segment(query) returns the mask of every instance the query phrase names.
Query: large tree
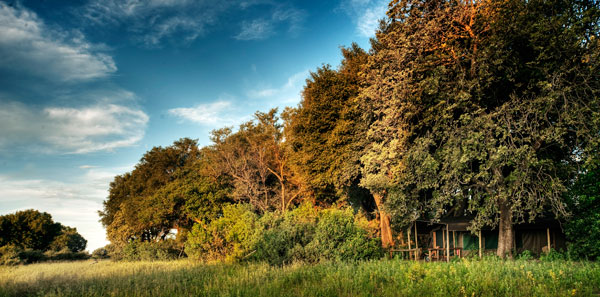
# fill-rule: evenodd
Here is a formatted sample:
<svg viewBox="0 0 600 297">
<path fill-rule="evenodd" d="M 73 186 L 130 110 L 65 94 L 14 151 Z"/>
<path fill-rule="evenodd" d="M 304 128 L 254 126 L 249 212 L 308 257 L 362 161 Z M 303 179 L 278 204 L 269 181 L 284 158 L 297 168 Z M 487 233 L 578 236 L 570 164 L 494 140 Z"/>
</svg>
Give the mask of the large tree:
<svg viewBox="0 0 600 297">
<path fill-rule="evenodd" d="M 364 117 L 364 109 L 370 107 L 357 99 L 363 82 L 361 73 L 369 55 L 355 43 L 350 47 L 341 49 L 343 58 L 337 70 L 326 64 L 312 72 L 302 92 L 302 100 L 297 108 L 287 110 L 286 125 L 286 141 L 291 150 L 291 162 L 293 169 L 299 173 L 309 186 L 317 202 L 327 204 L 335 202 L 340 199 L 347 199 L 352 204 L 370 212 L 376 209 L 380 224 L 380 234 L 384 246 L 393 245 L 388 215 L 384 209 L 380 199 L 374 199 L 370 192 L 359 185 L 361 174 L 360 155 L 366 145 L 366 135 L 369 119 Z"/>
<path fill-rule="evenodd" d="M 204 153 L 199 149 L 195 140 L 185 138 L 175 142 L 171 147 L 155 147 L 144 155 L 133 171 L 116 177 L 110 186 L 108 199 L 104 203 L 104 209 L 100 212 L 101 222 L 106 227 L 108 239 L 114 242 L 126 242 L 132 239 L 147 241 L 164 240 L 172 229 L 176 229 L 180 232 L 190 229 L 194 221 L 208 220 L 219 213 L 221 204 L 228 202 L 228 185 L 227 181 L 210 176 L 206 170 L 206 163 L 204 159 Z"/>
<path fill-rule="evenodd" d="M 473 214 L 472 229 L 476 230 L 485 225 L 499 228 L 498 255 L 503 256 L 510 252 L 514 236 L 513 223 L 534 219 L 549 209 L 557 215 L 566 215 L 562 195 L 566 185 L 598 145 L 599 117 L 598 4 L 594 1 L 447 1 L 407 0 L 392 2 L 387 19 L 373 44 L 373 51 L 365 76 L 368 87 L 363 90 L 361 98 L 373 106 L 371 113 L 374 120 L 368 134 L 370 145 L 363 157 L 364 171 L 363 185 L 381 195 L 399 223 L 411 221 L 419 217 L 438 219 L 444 216 Z"/>
<path fill-rule="evenodd" d="M 213 131 L 212 136 L 213 145 L 207 148 L 207 154 L 214 176 L 220 176 L 225 175 L 231 179 L 233 187 L 232 197 L 237 201 L 250 203 L 260 212 L 272 210 L 287 211 L 290 206 L 300 201 L 304 190 L 303 184 L 289 167 L 288 153 L 284 141 L 283 128 L 279 121 L 276 108 L 266 113 L 256 112 L 254 120 L 246 122 L 240 125 L 238 131 L 233 132 L 231 128 L 224 128 Z"/>
</svg>

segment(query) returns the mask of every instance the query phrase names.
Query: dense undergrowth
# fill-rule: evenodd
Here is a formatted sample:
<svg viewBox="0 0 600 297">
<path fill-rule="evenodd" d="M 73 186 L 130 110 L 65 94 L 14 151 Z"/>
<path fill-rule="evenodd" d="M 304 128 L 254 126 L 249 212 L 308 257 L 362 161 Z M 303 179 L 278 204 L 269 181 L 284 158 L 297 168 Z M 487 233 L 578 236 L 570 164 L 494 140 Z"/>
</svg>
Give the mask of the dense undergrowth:
<svg viewBox="0 0 600 297">
<path fill-rule="evenodd" d="M 465 259 L 450 263 L 432 263 L 391 260 L 376 260 L 352 262 L 329 262 L 309 265 L 297 263 L 280 267 L 259 263 L 242 265 L 238 264 L 202 264 L 191 260 L 143 262 L 88 261 L 67 263 L 41 264 L 0 268 L 0 296 L 597 296 L 600 292 L 600 264 L 592 262 L 548 261 L 504 261 L 491 258 L 482 261 Z"/>
</svg>

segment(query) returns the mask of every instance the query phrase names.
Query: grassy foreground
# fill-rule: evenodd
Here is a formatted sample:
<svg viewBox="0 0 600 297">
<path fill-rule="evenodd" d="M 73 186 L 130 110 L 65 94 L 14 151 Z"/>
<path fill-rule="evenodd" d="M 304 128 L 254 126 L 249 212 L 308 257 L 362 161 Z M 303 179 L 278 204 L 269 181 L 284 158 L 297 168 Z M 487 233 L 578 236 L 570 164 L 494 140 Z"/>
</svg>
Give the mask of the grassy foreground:
<svg viewBox="0 0 600 297">
<path fill-rule="evenodd" d="M 329 263 L 314 265 L 293 265 L 280 268 L 261 264 L 234 265 L 218 264 L 201 264 L 186 260 L 165 262 L 119 262 L 103 261 L 96 263 L 92 261 L 65 263 L 51 263 L 12 267 L 0 267 L 0 296 L 600 296 L 600 263 L 570 262 L 499 261 L 495 260 L 475 261 L 464 260 L 456 263 L 421 263 L 393 260 L 386 260 L 351 263 Z"/>
</svg>

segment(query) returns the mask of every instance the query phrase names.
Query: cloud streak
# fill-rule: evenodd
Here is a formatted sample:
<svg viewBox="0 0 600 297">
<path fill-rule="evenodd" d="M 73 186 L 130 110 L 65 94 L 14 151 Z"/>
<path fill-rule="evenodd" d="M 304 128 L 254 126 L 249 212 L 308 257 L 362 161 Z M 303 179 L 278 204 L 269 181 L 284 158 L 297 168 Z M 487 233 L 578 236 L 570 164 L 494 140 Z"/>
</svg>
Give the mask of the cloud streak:
<svg viewBox="0 0 600 297">
<path fill-rule="evenodd" d="M 135 145 L 142 139 L 149 118 L 142 110 L 115 104 L 99 104 L 77 108 L 71 107 L 47 107 L 39 110 L 17 102 L 0 102 L 0 124 L 3 128 L 0 132 L 0 151 L 9 149 L 41 151 L 47 153 L 74 153 L 79 154 L 100 151 L 110 151 L 117 148 Z"/>
<path fill-rule="evenodd" d="M 383 0 L 343 0 L 340 5 L 340 8 L 351 17 L 356 25 L 356 30 L 359 35 L 363 37 L 373 37 L 379 26 L 379 21 L 386 17 L 386 13 L 389 1 Z"/>
<path fill-rule="evenodd" d="M 55 81 L 85 81 L 105 77 L 117 71 L 115 63 L 111 57 L 95 49 L 100 47 L 89 42 L 78 32 L 69 32 L 48 28 L 36 14 L 24 8 L 14 8 L 0 2 L 0 67 L 15 72 Z"/>
<path fill-rule="evenodd" d="M 302 89 L 304 85 L 305 81 L 309 74 L 308 69 L 294 74 L 288 78 L 284 84 L 278 87 L 268 87 L 248 90 L 246 94 L 249 98 L 266 100 L 267 99 L 271 102 L 287 105 L 291 105 L 299 103 Z"/>
<path fill-rule="evenodd" d="M 223 100 L 204 104 L 198 104 L 192 107 L 186 107 L 176 108 L 168 110 L 169 114 L 183 120 L 185 120 L 202 125 L 228 124 L 232 122 L 232 118 L 224 116 L 224 114 L 231 109 L 232 103 L 229 101 L 221 101 Z"/>
<path fill-rule="evenodd" d="M 276 28 L 283 24 L 287 24 L 287 33 L 291 35 L 295 35 L 301 30 L 303 22 L 306 16 L 306 11 L 293 8 L 276 7 L 269 19 L 262 18 L 249 21 L 243 21 L 241 25 L 241 31 L 233 38 L 240 40 L 264 40 L 276 34 Z"/>
</svg>

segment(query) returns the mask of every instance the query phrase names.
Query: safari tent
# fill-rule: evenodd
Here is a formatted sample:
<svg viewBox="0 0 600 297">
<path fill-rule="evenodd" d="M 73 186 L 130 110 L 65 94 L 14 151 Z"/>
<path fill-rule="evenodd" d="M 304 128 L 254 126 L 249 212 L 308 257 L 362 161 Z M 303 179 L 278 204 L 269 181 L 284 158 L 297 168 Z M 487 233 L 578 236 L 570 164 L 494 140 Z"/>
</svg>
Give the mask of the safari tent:
<svg viewBox="0 0 600 297">
<path fill-rule="evenodd" d="M 438 223 L 422 220 L 417 220 L 399 236 L 399 248 L 390 250 L 390 257 L 394 253 L 400 253 L 409 259 L 442 260 L 448 260 L 452 256 L 462 257 L 476 252 L 480 256 L 486 253 L 495 253 L 498 246 L 498 229 L 485 228 L 474 234 L 468 230 L 471 218 L 466 217 L 441 219 Z M 565 237 L 558 220 L 540 219 L 532 223 L 518 224 L 514 226 L 515 236 L 513 243 L 514 250 L 518 253 L 528 250 L 537 256 L 550 249 L 561 250 L 565 249 Z"/>
</svg>

